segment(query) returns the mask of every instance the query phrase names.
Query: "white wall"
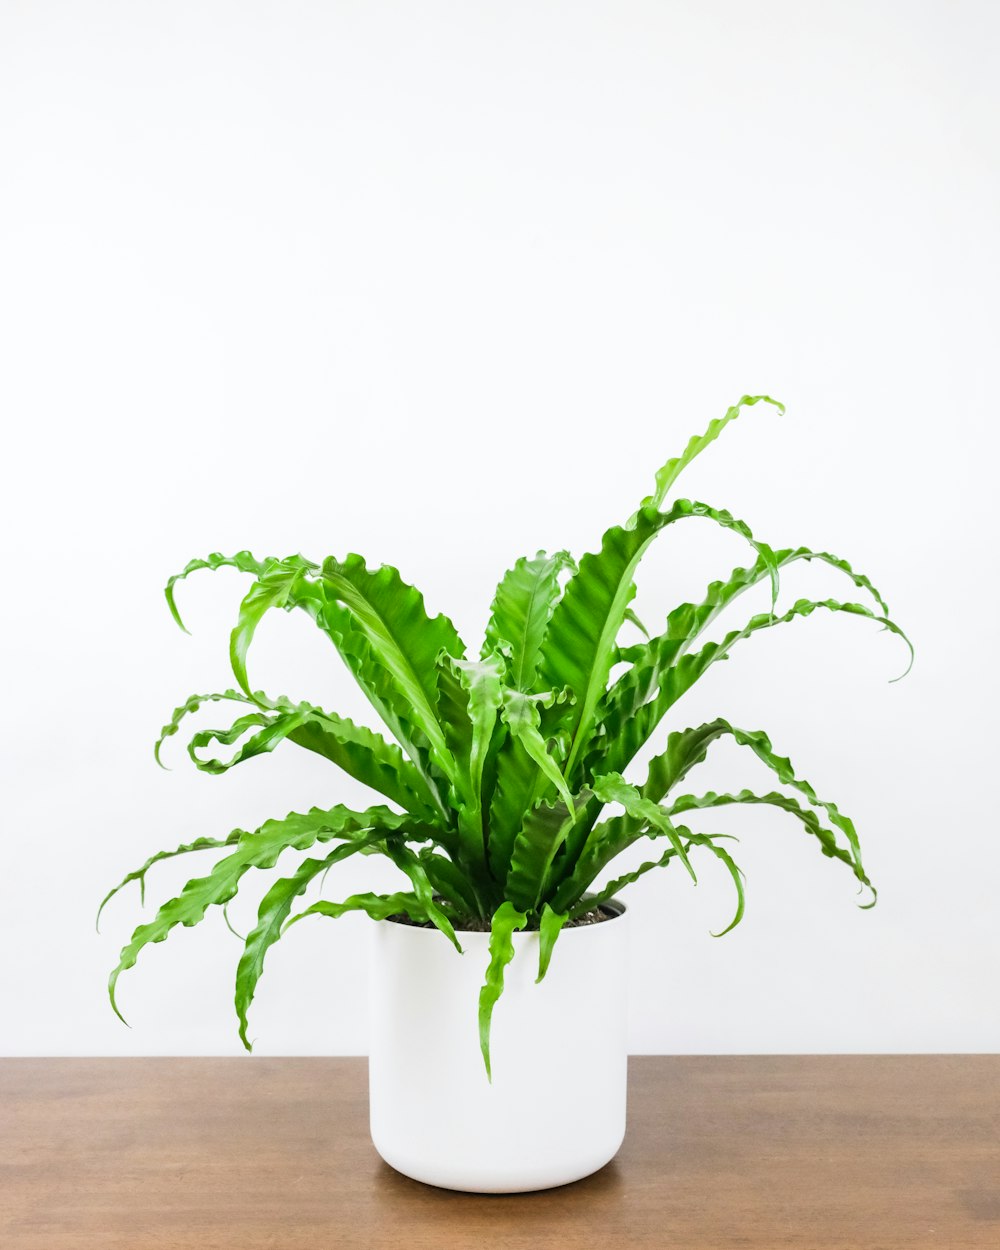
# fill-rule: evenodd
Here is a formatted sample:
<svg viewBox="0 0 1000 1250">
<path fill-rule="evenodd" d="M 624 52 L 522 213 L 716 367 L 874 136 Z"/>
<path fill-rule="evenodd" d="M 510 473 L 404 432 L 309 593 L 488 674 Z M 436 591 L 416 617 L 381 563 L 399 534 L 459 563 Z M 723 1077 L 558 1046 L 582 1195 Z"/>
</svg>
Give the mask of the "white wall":
<svg viewBox="0 0 1000 1250">
<path fill-rule="evenodd" d="M 231 983 L 239 948 L 217 915 L 145 952 L 120 989 L 132 1032 L 112 1018 L 104 978 L 141 914 L 135 893 L 117 899 L 95 937 L 94 906 L 108 885 L 158 847 L 362 793 L 292 746 L 216 779 L 192 771 L 176 738 L 160 773 L 149 750 L 156 730 L 186 694 L 227 685 L 226 643 L 242 580 L 229 572 L 190 580 L 179 596 L 194 637 L 177 632 L 163 607 L 162 582 L 191 556 L 215 550 L 364 554 L 395 564 L 476 639 L 495 580 L 517 555 L 541 546 L 586 550 L 648 490 L 655 467 L 744 391 L 770 390 L 789 405 L 783 420 L 755 409 L 688 473 L 686 491 L 744 515 L 764 539 L 835 549 L 873 575 L 919 650 L 914 673 L 896 686 L 903 647 L 862 620 L 814 618 L 747 643 L 677 709 L 674 727 L 717 714 L 768 731 L 804 774 L 856 818 L 881 899 L 874 912 L 858 911 L 851 876 L 778 815 L 735 812 L 702 827 L 740 831 L 749 905 L 744 925 L 720 942 L 708 936 L 730 913 L 729 884 L 706 864 L 698 890 L 672 870 L 633 887 L 632 1046 L 637 1051 L 996 1050 L 1000 1037 L 996 772 L 996 293 L 998 286 L 998 9 L 974 3 L 93 3 L 7 2 L 0 9 L 0 339 L 3 345 L 3 848 L 0 872 L 0 1046 L 6 1053 L 237 1053 Z M 365 920 L 303 925 L 271 952 L 252 1020 L 260 1053 L 351 1053 L 365 1049 Z M 324 640 L 304 618 L 268 619 L 251 666 L 255 683 L 350 711 L 364 710 Z M 653 552 L 641 583 L 641 606 L 654 619 L 744 558 L 736 538 L 690 525 Z M 701 774 L 700 787 L 767 786 L 771 774 L 723 746 Z M 368 860 L 339 868 L 334 895 L 394 880 L 389 867 Z M 801 570 L 786 593 L 847 593 L 837 576 Z M 194 873 L 191 861 L 150 877 L 153 903 Z M 252 922 L 260 887 L 232 909 L 236 927 Z"/>
</svg>

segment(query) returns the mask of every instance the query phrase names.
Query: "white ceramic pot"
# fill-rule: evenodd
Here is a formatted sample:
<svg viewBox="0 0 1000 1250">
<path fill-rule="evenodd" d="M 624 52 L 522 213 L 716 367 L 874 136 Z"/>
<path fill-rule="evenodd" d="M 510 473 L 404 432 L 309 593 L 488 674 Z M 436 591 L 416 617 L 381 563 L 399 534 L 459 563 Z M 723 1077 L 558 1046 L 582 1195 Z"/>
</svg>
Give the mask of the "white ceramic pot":
<svg viewBox="0 0 1000 1250">
<path fill-rule="evenodd" d="M 369 1076 L 371 1138 L 386 1163 L 413 1179 L 449 1189 L 499 1193 L 544 1189 L 578 1180 L 610 1162 L 623 1141 L 626 1118 L 626 965 L 627 919 L 623 905 L 612 904 L 613 919 L 561 931 L 546 978 L 537 985 L 538 933 L 514 933 L 515 956 L 506 969 L 504 992 L 494 1010 L 491 1041 L 492 1085 L 487 1078 L 478 1040 L 478 998 L 488 960 L 488 933 L 460 933 L 461 956 L 439 931 L 388 921 L 377 922 L 373 951 Z"/>
</svg>

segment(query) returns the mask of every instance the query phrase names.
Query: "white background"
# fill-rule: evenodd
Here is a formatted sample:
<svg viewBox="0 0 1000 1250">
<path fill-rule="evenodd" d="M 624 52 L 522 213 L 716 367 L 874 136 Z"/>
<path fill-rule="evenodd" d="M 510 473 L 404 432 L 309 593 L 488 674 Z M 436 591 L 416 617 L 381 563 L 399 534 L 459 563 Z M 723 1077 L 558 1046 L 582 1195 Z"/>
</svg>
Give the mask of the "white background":
<svg viewBox="0 0 1000 1250">
<path fill-rule="evenodd" d="M 155 732 L 186 694 L 227 686 L 227 637 L 244 579 L 204 573 L 180 588 L 191 639 L 168 619 L 160 588 L 190 556 L 249 547 L 260 554 L 361 552 L 396 565 L 477 644 L 494 582 L 516 556 L 539 547 L 587 550 L 648 491 L 655 468 L 745 391 L 768 390 L 788 403 L 788 416 L 748 412 L 684 478 L 684 492 L 737 512 L 767 541 L 834 549 L 873 575 L 918 649 L 912 676 L 889 686 L 906 661 L 902 644 L 862 620 L 814 617 L 745 643 L 675 710 L 674 728 L 718 714 L 769 733 L 802 772 L 857 820 L 880 905 L 858 911 L 851 875 L 778 813 L 726 812 L 701 827 L 739 831 L 749 899 L 745 923 L 721 941 L 708 935 L 730 916 L 730 883 L 707 862 L 697 889 L 673 869 L 633 886 L 632 1050 L 658 1052 L 995 1050 L 1000 1042 L 1000 842 L 996 822 L 997 570 L 998 9 L 974 3 L 56 3 L 4 0 L 0 9 L 0 401 L 3 413 L 3 821 L 0 878 L 0 1046 L 6 1053 L 237 1053 L 231 982 L 240 949 L 217 915 L 147 951 L 119 987 L 131 1032 L 113 1019 L 103 991 L 108 970 L 141 914 L 136 892 L 118 897 L 95 936 L 94 907 L 106 888 L 155 849 L 363 792 L 290 744 L 219 779 L 195 773 L 174 738 L 162 773 L 150 755 Z M 259 1053 L 351 1053 L 365 1050 L 365 919 L 303 924 L 272 951 L 251 1020 Z M 280 614 L 266 621 L 250 668 L 254 684 L 357 714 L 365 708 L 327 642 L 305 619 Z M 652 621 L 745 558 L 738 539 L 694 524 L 668 536 L 643 568 L 639 607 Z M 720 745 L 691 788 L 769 786 L 771 776 L 747 753 Z M 370 859 L 338 868 L 329 895 L 389 885 L 393 869 Z M 837 574 L 804 568 L 788 576 L 788 593 L 849 594 Z M 153 903 L 200 870 L 192 858 L 150 875 Z M 248 881 L 232 920 L 250 925 L 264 883 Z"/>
</svg>

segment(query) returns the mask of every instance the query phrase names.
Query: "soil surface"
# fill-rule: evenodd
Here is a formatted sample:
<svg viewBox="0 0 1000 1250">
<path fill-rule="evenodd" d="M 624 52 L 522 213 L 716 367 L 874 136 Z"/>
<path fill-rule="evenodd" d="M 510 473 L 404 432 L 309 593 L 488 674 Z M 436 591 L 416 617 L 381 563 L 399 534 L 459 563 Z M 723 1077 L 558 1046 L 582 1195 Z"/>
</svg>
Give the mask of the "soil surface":
<svg viewBox="0 0 1000 1250">
<path fill-rule="evenodd" d="M 608 908 L 601 906 L 567 922 L 564 926 L 565 929 L 587 926 L 615 918 L 618 913 Z M 490 921 L 470 918 L 454 925 L 456 932 L 490 932 Z M 408 925 L 412 927 L 432 928 L 436 927 L 430 922 L 417 922 L 405 915 L 400 914 L 387 918 L 392 922 Z"/>
</svg>

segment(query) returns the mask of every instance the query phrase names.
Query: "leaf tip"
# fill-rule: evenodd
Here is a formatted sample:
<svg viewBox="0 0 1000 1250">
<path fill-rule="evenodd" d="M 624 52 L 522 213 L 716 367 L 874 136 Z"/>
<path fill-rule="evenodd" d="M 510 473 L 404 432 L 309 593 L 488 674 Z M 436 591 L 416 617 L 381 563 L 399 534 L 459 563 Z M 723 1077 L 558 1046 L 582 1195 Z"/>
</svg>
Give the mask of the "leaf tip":
<svg viewBox="0 0 1000 1250">
<path fill-rule="evenodd" d="M 173 588 L 173 580 L 171 580 L 165 588 L 164 593 L 171 616 L 182 632 L 190 636 L 191 632 L 185 625 L 176 605 Z"/>
<path fill-rule="evenodd" d="M 116 1001 L 115 988 L 120 967 L 112 973 L 108 986 L 109 998 L 113 1011 L 120 1021 L 128 1028 L 132 1027 L 121 1012 Z"/>
</svg>

